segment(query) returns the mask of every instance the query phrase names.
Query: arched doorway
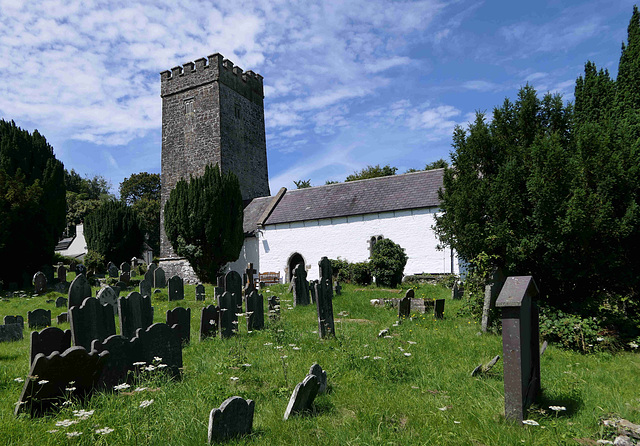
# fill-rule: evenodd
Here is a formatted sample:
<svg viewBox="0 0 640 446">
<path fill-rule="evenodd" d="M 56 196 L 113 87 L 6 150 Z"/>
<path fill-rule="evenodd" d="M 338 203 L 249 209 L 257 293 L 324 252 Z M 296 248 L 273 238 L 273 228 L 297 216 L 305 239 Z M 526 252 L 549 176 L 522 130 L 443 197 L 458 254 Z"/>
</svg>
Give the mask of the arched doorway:
<svg viewBox="0 0 640 446">
<path fill-rule="evenodd" d="M 290 283 L 292 280 L 294 270 L 297 265 L 301 263 L 305 266 L 305 262 L 301 254 L 300 254 L 296 252 L 290 256 L 287 266 L 287 270 L 288 282 Z"/>
</svg>

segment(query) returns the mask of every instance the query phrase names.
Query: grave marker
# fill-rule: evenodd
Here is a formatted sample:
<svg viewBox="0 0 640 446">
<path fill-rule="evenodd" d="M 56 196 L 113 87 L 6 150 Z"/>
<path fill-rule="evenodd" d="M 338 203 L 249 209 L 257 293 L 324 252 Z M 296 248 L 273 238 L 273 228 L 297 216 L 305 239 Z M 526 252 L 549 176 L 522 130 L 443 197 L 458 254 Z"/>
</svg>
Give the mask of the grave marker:
<svg viewBox="0 0 640 446">
<path fill-rule="evenodd" d="M 410 317 L 411 307 L 411 298 L 405 295 L 405 297 L 400 299 L 399 301 L 398 308 L 399 308 L 398 313 L 398 318 L 400 319 L 404 319 Z"/>
<path fill-rule="evenodd" d="M 18 341 L 23 339 L 23 324 L 17 323 L 7 323 L 5 316 L 5 323 L 2 325 L 0 325 L 0 342 L 5 342 Z"/>
<path fill-rule="evenodd" d="M 132 292 L 127 297 L 118 297 L 118 307 L 121 335 L 127 338 L 134 338 L 137 329 L 145 329 L 153 323 L 153 310 L 150 297 L 143 296 L 136 292 Z"/>
<path fill-rule="evenodd" d="M 273 295 L 275 296 L 271 296 L 268 300 L 269 316 L 270 320 L 275 321 L 279 319 L 280 317 L 280 302 L 277 296 Z"/>
<path fill-rule="evenodd" d="M 67 303 L 68 299 L 64 297 L 60 296 L 56 299 L 55 304 L 56 308 L 67 307 Z"/>
<path fill-rule="evenodd" d="M 59 265 L 56 269 L 57 280 L 62 283 L 66 283 L 66 278 L 67 270 L 65 266 L 63 265 Z"/>
<path fill-rule="evenodd" d="M 148 266 L 147 271 L 144 275 L 144 279 L 147 280 L 153 287 L 154 281 L 154 273 L 157 266 L 155 263 L 150 263 Z"/>
<path fill-rule="evenodd" d="M 96 296 L 99 301 L 103 306 L 107 304 L 111 306 L 113 310 L 113 314 L 116 315 L 118 314 L 117 301 L 119 292 L 117 292 L 113 287 L 107 286 L 99 291 Z"/>
<path fill-rule="evenodd" d="M 122 282 L 128 286 L 129 286 L 130 280 L 130 272 L 122 272 L 119 277 L 119 281 Z"/>
<path fill-rule="evenodd" d="M 241 313 L 242 311 L 242 279 L 239 274 L 235 271 L 230 271 L 224 275 L 224 284 L 225 292 L 232 293 L 235 304 L 234 312 Z"/>
<path fill-rule="evenodd" d="M 485 290 L 483 308 L 481 326 L 482 332 L 487 332 L 492 322 L 492 311 L 496 306 L 496 301 L 504 284 L 505 280 L 502 270 L 498 268 L 493 273 L 489 281 L 485 286 Z"/>
<path fill-rule="evenodd" d="M 310 304 L 310 297 L 309 284 L 307 280 L 307 274 L 304 265 L 300 262 L 294 269 L 292 280 L 293 282 L 293 286 L 294 306 L 302 305 L 304 306 Z"/>
<path fill-rule="evenodd" d="M 203 284 L 197 284 L 195 288 L 195 300 L 198 301 L 204 301 L 205 299 L 205 288 Z"/>
<path fill-rule="evenodd" d="M 130 264 L 126 262 L 122 262 L 119 269 L 120 269 L 121 272 L 126 273 L 130 273 L 131 271 L 131 266 Z"/>
<path fill-rule="evenodd" d="M 226 338 L 231 337 L 237 328 L 236 303 L 234 295 L 227 291 L 220 297 L 220 329 L 222 338 Z"/>
<path fill-rule="evenodd" d="M 341 295 L 341 292 L 342 288 L 339 282 L 337 281 L 336 281 L 333 287 L 333 291 L 335 296 L 337 296 Z"/>
<path fill-rule="evenodd" d="M 114 263 L 110 262 L 109 261 L 108 269 L 108 273 L 109 277 L 114 278 L 118 277 L 119 272 L 117 267 Z"/>
<path fill-rule="evenodd" d="M 201 313 L 200 330 L 200 340 L 210 337 L 216 337 L 219 329 L 220 323 L 220 307 L 212 305 L 202 307 Z"/>
<path fill-rule="evenodd" d="M 81 306 L 75 306 L 69 309 L 68 315 L 71 328 L 72 337 L 74 345 L 83 347 L 89 351 L 91 348 L 91 342 L 96 339 L 101 341 L 116 333 L 114 315 L 112 306 L 108 304 L 102 305 L 98 299 L 90 297 L 84 300 Z"/>
<path fill-rule="evenodd" d="M 46 277 L 44 273 L 38 270 L 33 277 L 34 294 L 39 295 L 44 294 L 47 289 L 47 281 Z"/>
<path fill-rule="evenodd" d="M 174 330 L 178 335 L 182 345 L 188 344 L 190 341 L 190 330 L 191 308 L 186 309 L 182 307 L 177 307 L 166 312 L 166 324 Z"/>
<path fill-rule="evenodd" d="M 445 299 L 436 299 L 434 303 L 434 317 L 437 319 L 443 319 L 444 317 Z"/>
<path fill-rule="evenodd" d="M 297 384 L 291 396 L 284 415 L 284 420 L 288 420 L 292 416 L 304 411 L 312 410 L 311 409 L 313 402 L 318 392 L 319 386 L 318 378 L 313 375 L 307 375 L 303 381 Z"/>
<path fill-rule="evenodd" d="M 77 264 L 75 268 L 76 276 L 76 277 L 80 275 L 86 275 L 87 271 L 87 268 L 82 264 Z"/>
<path fill-rule="evenodd" d="M 63 323 L 67 323 L 68 321 L 68 312 L 63 312 L 58 315 L 56 320 L 58 325 Z"/>
<path fill-rule="evenodd" d="M 71 347 L 71 330 L 62 330 L 56 327 L 48 327 L 41 331 L 32 331 L 30 341 L 30 364 L 32 364 L 37 354 L 41 353 L 47 356 L 56 351 L 60 353 Z"/>
<path fill-rule="evenodd" d="M 102 341 L 94 340 L 91 345 L 91 351 L 99 353 L 105 352 L 109 352 L 103 368 L 97 380 L 97 386 L 108 390 L 113 390 L 114 386 L 127 382 L 131 382 L 135 368 L 134 363 L 142 360 L 142 354 L 139 338 L 128 339 L 119 335 L 112 335 Z"/>
<path fill-rule="evenodd" d="M 335 335 L 334 319 L 332 301 L 333 294 L 331 284 L 332 271 L 330 262 L 327 257 L 322 257 L 319 263 L 320 275 L 320 279 L 318 283 L 315 287 L 316 291 L 316 302 L 319 328 L 318 333 L 320 338 L 323 339 L 326 337 Z"/>
<path fill-rule="evenodd" d="M 182 346 L 178 334 L 166 324 L 162 323 L 156 323 L 145 329 L 139 328 L 136 333 L 136 338 L 140 339 L 140 347 L 142 354 L 142 361 L 153 365 L 156 357 L 162 358 L 161 363 L 167 366 L 163 369 L 175 378 L 179 378 L 183 364 L 182 359 Z"/>
<path fill-rule="evenodd" d="M 150 297 L 152 293 L 152 283 L 150 282 L 145 278 L 146 279 L 141 280 L 139 284 L 139 291 L 142 296 L 145 296 Z"/>
<path fill-rule="evenodd" d="M 318 394 L 322 394 L 326 392 L 327 384 L 327 376 L 326 371 L 323 370 L 319 364 L 315 363 L 311 366 L 308 374 L 316 376 L 318 380 L 319 385 L 318 390 Z"/>
<path fill-rule="evenodd" d="M 157 288 L 165 288 L 166 286 L 166 280 L 165 271 L 160 267 L 159 267 L 155 269 L 154 274 L 154 287 Z"/>
<path fill-rule="evenodd" d="M 81 305 L 85 298 L 91 297 L 91 287 L 87 280 L 86 276 L 83 274 L 79 274 L 71 283 L 68 293 L 68 308 Z"/>
<path fill-rule="evenodd" d="M 175 275 L 169 279 L 168 284 L 168 301 L 184 300 L 184 286 L 182 277 Z"/>
<path fill-rule="evenodd" d="M 214 289 L 214 297 L 217 303 L 219 304 L 220 298 L 225 291 L 225 276 L 218 276 L 217 279 L 217 285 Z"/>
<path fill-rule="evenodd" d="M 30 328 L 43 328 L 47 327 L 51 325 L 51 310 L 39 309 L 27 312 L 28 326 Z"/>
<path fill-rule="evenodd" d="M 5 325 L 14 324 L 20 324 L 22 330 L 23 327 L 24 329 L 24 319 L 21 315 L 11 316 L 10 317 L 9 315 L 4 317 L 3 321 Z"/>
<path fill-rule="evenodd" d="M 247 331 L 260 330 L 264 328 L 264 316 L 263 295 L 259 294 L 255 289 L 246 297 L 247 321 Z"/>
<path fill-rule="evenodd" d="M 254 416 L 255 404 L 253 400 L 246 400 L 238 396 L 227 398 L 220 407 L 212 410 L 209 417 L 208 440 L 209 444 L 220 442 L 236 437 L 250 434 L 252 429 L 253 420 Z"/>
</svg>

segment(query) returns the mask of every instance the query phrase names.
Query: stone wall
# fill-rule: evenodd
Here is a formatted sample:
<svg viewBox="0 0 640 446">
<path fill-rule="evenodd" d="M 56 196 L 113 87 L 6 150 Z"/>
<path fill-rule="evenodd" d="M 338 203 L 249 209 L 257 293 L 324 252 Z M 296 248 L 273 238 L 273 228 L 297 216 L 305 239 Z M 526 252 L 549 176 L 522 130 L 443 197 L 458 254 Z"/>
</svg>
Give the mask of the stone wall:
<svg viewBox="0 0 640 446">
<path fill-rule="evenodd" d="M 185 283 L 194 284 L 201 283 L 198 278 L 193 269 L 187 260 L 183 258 L 173 257 L 175 258 L 166 258 L 160 259 L 159 264 L 165 272 L 167 278 L 177 275 L 183 279 Z"/>
</svg>

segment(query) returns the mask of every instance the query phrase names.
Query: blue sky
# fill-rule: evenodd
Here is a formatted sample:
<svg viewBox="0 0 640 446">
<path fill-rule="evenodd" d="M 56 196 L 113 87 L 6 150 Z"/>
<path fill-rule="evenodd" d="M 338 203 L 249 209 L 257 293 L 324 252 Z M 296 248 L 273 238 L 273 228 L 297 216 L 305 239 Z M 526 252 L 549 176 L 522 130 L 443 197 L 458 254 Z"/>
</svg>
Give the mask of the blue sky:
<svg viewBox="0 0 640 446">
<path fill-rule="evenodd" d="M 519 88 L 528 82 L 541 93 L 551 91 L 572 101 L 574 82 L 588 59 L 615 75 L 634 1 L 588 1 L 386 1 L 380 0 L 312 1 L 130 1 L 0 0 L 0 117 L 31 131 L 38 129 L 53 146 L 57 158 L 82 175 L 102 175 L 112 183 L 114 192 L 125 177 L 141 171 L 160 173 L 161 135 L 160 71 L 218 52 L 245 70 L 252 70 L 264 76 L 267 144 L 271 193 L 283 186 L 292 189 L 294 180 L 310 179 L 313 186 L 324 184 L 326 180 L 340 180 L 368 165 L 391 164 L 401 173 L 449 155 L 454 125 L 467 125 L 477 110 L 489 112 L 506 97 L 515 98 Z"/>
</svg>

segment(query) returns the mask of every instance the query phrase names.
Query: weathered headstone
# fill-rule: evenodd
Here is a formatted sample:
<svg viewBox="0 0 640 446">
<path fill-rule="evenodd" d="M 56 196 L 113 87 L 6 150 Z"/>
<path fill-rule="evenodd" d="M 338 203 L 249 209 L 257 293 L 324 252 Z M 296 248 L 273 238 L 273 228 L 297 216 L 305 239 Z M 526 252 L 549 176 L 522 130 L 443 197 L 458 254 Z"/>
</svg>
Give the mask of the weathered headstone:
<svg viewBox="0 0 640 446">
<path fill-rule="evenodd" d="M 125 286 L 129 286 L 130 280 L 130 272 L 121 272 L 119 277 L 119 281 L 124 283 L 127 285 Z"/>
<path fill-rule="evenodd" d="M 86 274 L 79 274 L 71 283 L 68 293 L 68 308 L 81 305 L 85 298 L 91 297 L 91 287 L 85 275 Z"/>
<path fill-rule="evenodd" d="M 113 288 L 117 289 L 118 293 L 125 291 L 128 287 L 129 286 L 125 283 L 121 281 L 118 281 L 115 285 L 115 287 Z"/>
<path fill-rule="evenodd" d="M 297 384 L 291 396 L 284 415 L 284 420 L 288 420 L 290 416 L 296 415 L 301 412 L 311 410 L 313 402 L 318 392 L 319 386 L 318 378 L 313 375 L 307 375 L 303 381 Z"/>
<path fill-rule="evenodd" d="M 208 438 L 208 443 L 211 444 L 224 441 L 232 438 L 250 434 L 252 430 L 253 420 L 254 416 L 255 404 L 253 400 L 246 400 L 238 396 L 234 396 L 225 400 L 220 407 L 212 410 L 209 417 Z"/>
<path fill-rule="evenodd" d="M 247 331 L 260 330 L 264 328 L 264 314 L 263 295 L 259 294 L 255 289 L 246 297 L 247 323 Z"/>
<path fill-rule="evenodd" d="M 443 319 L 444 317 L 445 299 L 436 299 L 434 303 L 434 317 L 437 319 Z"/>
<path fill-rule="evenodd" d="M 200 340 L 210 337 L 215 337 L 219 329 L 220 321 L 220 309 L 218 306 L 210 305 L 202 308 L 201 312 L 200 331 Z"/>
<path fill-rule="evenodd" d="M 159 267 L 155 269 L 154 274 L 154 287 L 157 288 L 165 288 L 166 286 L 166 277 L 164 269 L 160 267 Z"/>
<path fill-rule="evenodd" d="M 81 275 L 86 275 L 87 271 L 87 268 L 82 264 L 77 264 L 75 268 L 76 276 Z"/>
<path fill-rule="evenodd" d="M 314 363 L 311 367 L 308 374 L 316 376 L 319 385 L 318 390 L 318 394 L 323 394 L 326 392 L 327 384 L 327 374 L 318 363 Z"/>
<path fill-rule="evenodd" d="M 0 342 L 18 341 L 23 339 L 23 334 L 24 322 L 22 316 L 5 316 L 3 325 L 0 325 Z"/>
<path fill-rule="evenodd" d="M 310 299 L 311 303 L 316 303 L 317 301 L 317 295 L 316 291 L 318 283 L 318 280 L 311 280 L 313 281 L 309 281 Z"/>
<path fill-rule="evenodd" d="M 191 308 L 186 309 L 182 307 L 177 307 L 166 312 L 166 324 L 174 330 L 178 335 L 182 344 L 184 345 L 190 343 L 190 330 Z"/>
<path fill-rule="evenodd" d="M 31 331 L 30 356 L 30 364 L 32 364 L 37 354 L 41 353 L 47 356 L 56 351 L 61 353 L 71 347 L 71 330 L 62 330 L 56 327 L 48 327 L 41 331 Z"/>
<path fill-rule="evenodd" d="M 248 263 L 247 267 L 245 271 L 245 275 L 246 279 L 245 286 L 251 286 L 252 289 L 255 289 L 255 277 L 257 273 L 257 270 L 253 267 L 253 263 Z"/>
<path fill-rule="evenodd" d="M 74 345 L 83 347 L 89 351 L 91 348 L 91 342 L 96 339 L 101 341 L 112 335 L 116 334 L 115 322 L 113 310 L 112 306 L 108 304 L 102 305 L 98 299 L 90 297 L 84 300 L 81 306 L 75 306 L 69 309 L 69 320 L 71 328 L 72 337 Z"/>
<path fill-rule="evenodd" d="M 117 267 L 114 263 L 110 262 L 109 261 L 108 269 L 107 269 L 109 277 L 114 278 L 118 277 L 119 272 Z"/>
<path fill-rule="evenodd" d="M 64 312 L 62 313 L 61 313 L 57 316 L 56 321 L 58 325 L 63 323 L 67 323 L 68 321 L 68 312 Z"/>
<path fill-rule="evenodd" d="M 152 294 L 152 282 L 149 282 L 146 278 L 142 280 L 141 280 L 139 284 L 139 291 L 142 296 L 145 296 L 150 297 Z"/>
<path fill-rule="evenodd" d="M 22 315 L 10 316 L 9 315 L 4 317 L 3 321 L 5 325 L 14 324 L 19 324 L 23 329 L 24 325 L 24 319 Z"/>
<path fill-rule="evenodd" d="M 117 303 L 118 293 L 113 287 L 107 286 L 98 291 L 97 296 L 96 296 L 100 303 L 104 305 L 107 304 L 112 306 L 114 315 L 118 314 Z"/>
<path fill-rule="evenodd" d="M 68 299 L 64 297 L 60 296 L 56 299 L 55 304 L 56 308 L 65 307 L 67 307 L 67 303 Z"/>
<path fill-rule="evenodd" d="M 411 299 L 415 298 L 415 293 L 414 289 L 410 288 L 405 292 L 405 297 L 407 297 Z"/>
<path fill-rule="evenodd" d="M 41 354 L 36 355 L 30 369 L 29 375 L 30 379 L 26 380 L 15 410 L 16 416 L 22 412 L 26 412 L 34 416 L 41 416 L 46 412 L 59 406 L 62 401 L 68 399 L 69 395 L 68 387 L 74 386 L 73 397 L 81 402 L 91 395 L 96 387 L 97 380 L 109 354 L 108 352 L 94 353 L 89 354 L 83 347 L 74 346 L 61 353 L 55 352 L 48 356 Z"/>
<path fill-rule="evenodd" d="M 220 329 L 222 338 L 227 338 L 232 336 L 237 329 L 236 302 L 234 294 L 227 291 L 220 297 Z"/>
<path fill-rule="evenodd" d="M 335 296 L 337 296 L 341 295 L 341 293 L 342 287 L 338 281 L 336 281 L 333 286 L 333 291 Z"/>
<path fill-rule="evenodd" d="M 44 273 L 38 270 L 33 277 L 34 292 L 37 296 L 45 293 L 47 289 L 47 281 L 46 277 Z"/>
<path fill-rule="evenodd" d="M 280 317 L 280 302 L 277 296 L 273 296 L 269 297 L 268 301 L 269 315 L 270 320 L 274 321 L 279 319 Z"/>
<path fill-rule="evenodd" d="M 198 301 L 204 301 L 205 299 L 205 286 L 202 284 L 197 284 L 195 288 L 195 300 Z"/>
<path fill-rule="evenodd" d="M 183 279 L 177 275 L 173 275 L 168 281 L 168 301 L 184 300 L 184 288 Z"/>
<path fill-rule="evenodd" d="M 540 357 L 538 308 L 535 299 L 539 292 L 532 276 L 516 276 L 507 278 L 496 302 L 496 307 L 502 309 L 502 328 L 504 371 L 505 418 L 521 423 L 530 404 L 534 402 L 540 389 Z"/>
<path fill-rule="evenodd" d="M 398 318 L 400 319 L 404 319 L 409 317 L 410 316 L 411 308 L 411 298 L 406 296 L 404 298 L 400 299 L 398 306 Z"/>
<path fill-rule="evenodd" d="M 462 298 L 463 294 L 464 291 L 462 287 L 460 286 L 458 281 L 456 281 L 453 286 L 452 289 L 452 300 L 458 300 Z"/>
<path fill-rule="evenodd" d="M 141 328 L 137 330 L 135 338 L 140 339 L 140 347 L 142 354 L 142 361 L 152 365 L 157 357 L 162 358 L 161 363 L 167 366 L 163 369 L 168 372 L 172 377 L 176 378 L 180 376 L 182 365 L 183 367 L 182 354 L 182 346 L 178 334 L 166 324 L 162 323 L 155 323 L 145 329 Z"/>
<path fill-rule="evenodd" d="M 48 265 L 43 265 L 40 270 L 45 275 L 47 282 L 47 284 L 51 285 L 54 283 L 55 279 L 55 274 L 54 270 L 52 266 L 47 264 Z"/>
<path fill-rule="evenodd" d="M 316 302 L 319 328 L 318 332 L 320 339 L 335 335 L 334 321 L 332 299 L 333 296 L 331 284 L 332 271 L 330 262 L 327 257 L 322 257 L 319 263 L 320 275 L 320 279 L 315 287 L 316 289 Z"/>
<path fill-rule="evenodd" d="M 300 262 L 294 269 L 292 280 L 293 282 L 293 288 L 294 306 L 303 305 L 309 305 L 310 301 L 309 288 L 309 284 L 307 280 L 307 274 L 304 265 Z"/>
<path fill-rule="evenodd" d="M 94 340 L 90 351 L 100 353 L 107 351 L 109 353 L 104 366 L 97 381 L 97 387 L 112 391 L 115 386 L 132 380 L 135 369 L 134 363 L 142 361 L 142 355 L 140 341 L 138 338 L 129 339 L 119 335 L 112 335 L 102 341 Z"/>
<path fill-rule="evenodd" d="M 153 323 L 153 309 L 151 305 L 151 298 L 132 291 L 127 297 L 118 297 L 118 309 L 121 335 L 127 338 L 134 338 L 137 329 L 145 329 Z"/>
<path fill-rule="evenodd" d="M 57 280 L 62 283 L 66 282 L 66 278 L 67 270 L 65 266 L 66 265 L 60 265 L 56 268 L 56 272 Z"/>
<path fill-rule="evenodd" d="M 39 309 L 27 312 L 28 326 L 30 328 L 43 328 L 47 327 L 51 325 L 51 310 Z"/>
<path fill-rule="evenodd" d="M 225 292 L 229 292 L 233 295 L 235 306 L 234 312 L 241 313 L 242 311 L 242 279 L 240 275 L 235 271 L 230 271 L 225 275 L 224 282 Z"/>
<path fill-rule="evenodd" d="M 487 332 L 492 322 L 492 311 L 496 306 L 496 301 L 505 281 L 502 271 L 498 268 L 493 273 L 487 284 L 485 286 L 485 290 L 481 326 L 481 332 Z"/>
<path fill-rule="evenodd" d="M 120 269 L 121 273 L 130 273 L 131 271 L 131 266 L 130 264 L 126 262 L 122 262 L 119 269 Z"/>
<path fill-rule="evenodd" d="M 218 276 L 217 279 L 217 285 L 214 289 L 214 297 L 215 301 L 219 304 L 220 298 L 225 291 L 225 276 Z"/>
<path fill-rule="evenodd" d="M 471 377 L 477 376 L 483 374 L 487 372 L 493 368 L 500 358 L 500 356 L 496 355 L 493 359 L 486 364 L 484 365 L 481 364 L 476 367 L 471 373 Z"/>
<path fill-rule="evenodd" d="M 147 280 L 153 287 L 154 281 L 154 276 L 155 270 L 158 266 L 154 263 L 150 263 L 147 268 L 147 272 L 144 275 L 144 279 Z"/>
</svg>

